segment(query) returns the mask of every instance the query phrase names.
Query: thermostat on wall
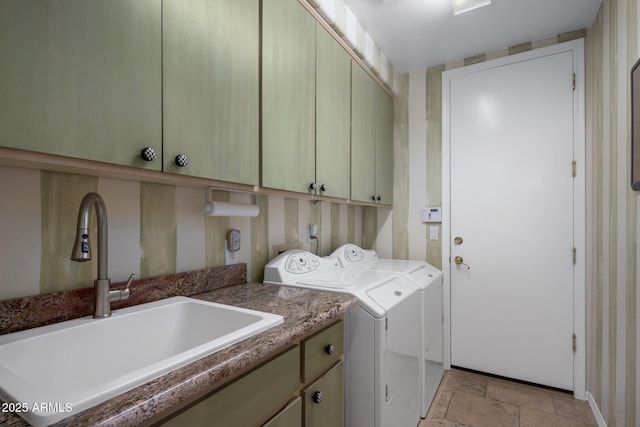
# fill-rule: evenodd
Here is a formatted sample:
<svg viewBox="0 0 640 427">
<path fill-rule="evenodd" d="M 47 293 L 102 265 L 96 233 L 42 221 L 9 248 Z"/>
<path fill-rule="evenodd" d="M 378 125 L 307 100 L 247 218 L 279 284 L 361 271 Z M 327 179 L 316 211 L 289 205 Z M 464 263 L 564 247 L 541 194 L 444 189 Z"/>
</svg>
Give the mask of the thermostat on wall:
<svg viewBox="0 0 640 427">
<path fill-rule="evenodd" d="M 442 222 L 442 207 L 426 207 L 422 209 L 422 222 Z"/>
</svg>

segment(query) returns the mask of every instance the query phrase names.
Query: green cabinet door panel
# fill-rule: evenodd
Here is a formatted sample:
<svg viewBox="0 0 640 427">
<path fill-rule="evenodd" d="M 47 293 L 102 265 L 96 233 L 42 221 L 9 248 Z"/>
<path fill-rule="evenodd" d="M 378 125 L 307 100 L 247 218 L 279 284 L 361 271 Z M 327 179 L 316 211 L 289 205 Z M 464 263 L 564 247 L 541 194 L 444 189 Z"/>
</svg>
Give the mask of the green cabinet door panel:
<svg viewBox="0 0 640 427">
<path fill-rule="evenodd" d="M 393 189 L 393 101 L 382 88 L 376 86 L 376 117 L 375 124 L 376 128 L 375 133 L 376 158 L 375 162 L 376 166 L 376 195 L 380 197 L 379 203 L 388 205 L 392 205 Z"/>
<path fill-rule="evenodd" d="M 358 201 L 373 202 L 372 198 L 375 194 L 375 152 L 376 88 L 376 84 L 362 68 L 354 62 L 352 66 L 352 103 L 351 110 L 352 114 L 351 135 L 351 198 Z"/>
<path fill-rule="evenodd" d="M 163 0 L 163 101 L 164 171 L 253 185 L 259 184 L 259 143 L 258 139 L 259 111 L 259 0 Z M 188 165 L 179 168 L 173 159 L 180 154 L 188 155 Z"/>
<path fill-rule="evenodd" d="M 10 147 L 160 170 L 161 161 L 145 162 L 140 157 L 140 149 L 149 146 L 161 155 L 161 0 L 3 0 L 0 4 L 0 127 L 0 146 Z"/>
<path fill-rule="evenodd" d="M 317 24 L 316 49 L 316 171 L 317 194 L 328 196 L 348 199 L 350 195 L 350 150 L 351 88 L 351 59 L 346 52 L 325 29 Z M 325 190 L 320 189 L 324 185 Z"/>
<path fill-rule="evenodd" d="M 262 426 L 264 427 L 302 427 L 302 398 L 297 397 L 275 416 Z"/>
<path fill-rule="evenodd" d="M 316 23 L 313 17 L 295 0 L 262 0 L 262 144 L 261 148 L 262 168 L 262 186 L 305 193 L 309 192 L 309 184 L 315 181 L 315 33 Z"/>
<path fill-rule="evenodd" d="M 339 427 L 344 425 L 344 363 L 340 360 L 334 367 L 303 391 L 304 401 L 304 409 L 305 427 Z M 322 396 L 319 400 L 319 392 Z"/>
<path fill-rule="evenodd" d="M 214 427 L 253 426 L 257 425 L 284 404 L 299 386 L 299 368 L 300 348 L 297 346 L 288 351 L 236 381 L 166 422 L 164 426 Z"/>
</svg>

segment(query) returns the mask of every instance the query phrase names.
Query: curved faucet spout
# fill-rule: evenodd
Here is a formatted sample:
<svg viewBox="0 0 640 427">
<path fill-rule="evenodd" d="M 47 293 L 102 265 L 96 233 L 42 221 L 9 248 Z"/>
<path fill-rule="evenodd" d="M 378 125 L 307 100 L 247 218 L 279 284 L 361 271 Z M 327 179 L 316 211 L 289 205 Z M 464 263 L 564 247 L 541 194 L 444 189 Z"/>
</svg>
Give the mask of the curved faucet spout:
<svg viewBox="0 0 640 427">
<path fill-rule="evenodd" d="M 108 279 L 108 242 L 107 237 L 108 225 L 106 207 L 102 198 L 98 193 L 92 192 L 85 195 L 81 203 L 78 215 L 77 231 L 71 260 L 82 262 L 91 260 L 90 227 L 91 210 L 95 206 L 98 225 L 98 263 L 97 268 L 98 280 Z"/>
</svg>

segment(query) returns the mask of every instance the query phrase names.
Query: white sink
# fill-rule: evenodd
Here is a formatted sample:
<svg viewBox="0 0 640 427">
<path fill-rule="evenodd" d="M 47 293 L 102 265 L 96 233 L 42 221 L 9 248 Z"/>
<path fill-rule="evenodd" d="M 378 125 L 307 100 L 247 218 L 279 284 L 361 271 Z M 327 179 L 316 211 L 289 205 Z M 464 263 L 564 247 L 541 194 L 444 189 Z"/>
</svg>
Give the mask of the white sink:
<svg viewBox="0 0 640 427">
<path fill-rule="evenodd" d="M 113 311 L 112 317 L 105 319 L 82 318 L 0 336 L 0 396 L 6 402 L 18 403 L 17 413 L 35 426 L 45 426 L 81 411 L 181 366 L 284 322 L 282 316 L 184 297 L 174 297 L 163 300 Z"/>
</svg>

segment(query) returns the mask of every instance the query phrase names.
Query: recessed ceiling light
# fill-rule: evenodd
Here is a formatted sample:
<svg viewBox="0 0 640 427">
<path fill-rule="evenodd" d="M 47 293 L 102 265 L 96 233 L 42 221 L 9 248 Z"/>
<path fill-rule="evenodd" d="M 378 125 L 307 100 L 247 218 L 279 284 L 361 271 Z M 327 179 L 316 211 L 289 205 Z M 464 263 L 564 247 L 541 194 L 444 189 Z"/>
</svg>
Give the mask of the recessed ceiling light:
<svg viewBox="0 0 640 427">
<path fill-rule="evenodd" d="M 491 4 L 491 0 L 451 0 L 454 12 L 454 15 L 460 14 L 477 8 Z"/>
</svg>

